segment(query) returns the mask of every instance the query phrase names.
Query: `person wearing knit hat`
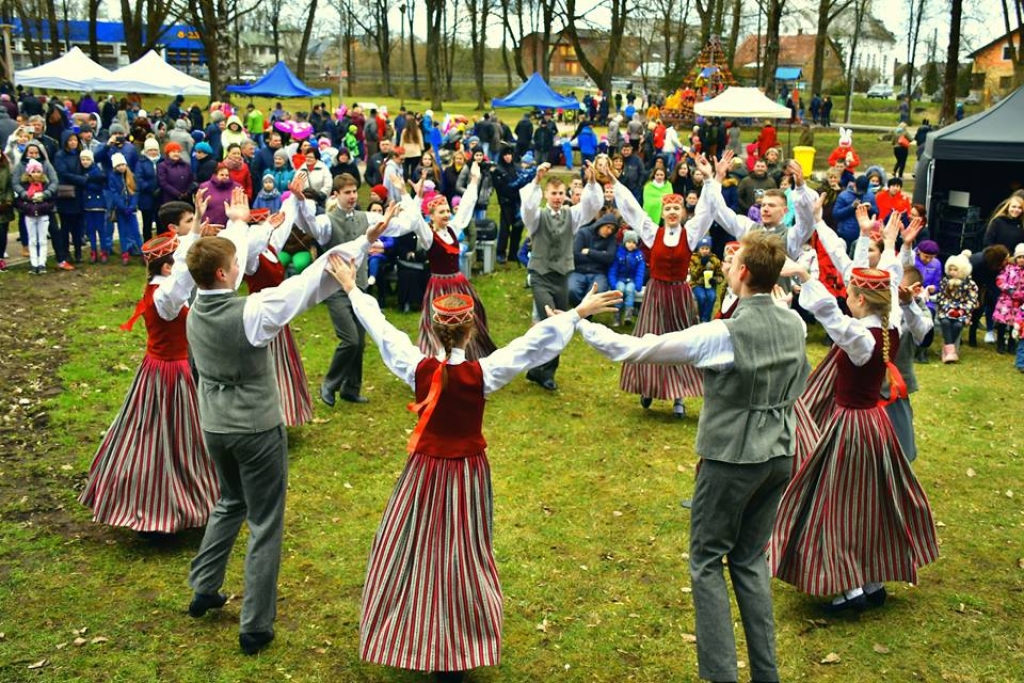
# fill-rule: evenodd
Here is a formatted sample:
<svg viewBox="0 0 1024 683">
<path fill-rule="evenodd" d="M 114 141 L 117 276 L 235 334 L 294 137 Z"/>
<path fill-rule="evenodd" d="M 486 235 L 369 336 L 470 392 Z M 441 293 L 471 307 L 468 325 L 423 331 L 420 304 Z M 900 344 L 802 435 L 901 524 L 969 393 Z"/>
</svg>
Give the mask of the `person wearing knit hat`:
<svg viewBox="0 0 1024 683">
<path fill-rule="evenodd" d="M 196 187 L 196 183 L 190 159 L 179 143 L 172 141 L 166 144 L 164 148 L 165 157 L 162 162 L 157 165 L 157 180 L 161 195 L 160 204 L 177 201 L 183 201 L 191 203 Z M 165 225 L 160 222 L 159 229 L 164 229 Z"/>
<path fill-rule="evenodd" d="M 264 172 L 261 182 L 260 189 L 252 205 L 254 209 L 268 209 L 271 214 L 276 213 L 281 210 L 282 202 L 282 192 L 276 188 L 276 179 L 273 171 L 269 169 Z"/>
<path fill-rule="evenodd" d="M 734 634 L 736 620 L 742 623 L 748 650 L 752 681 L 778 681 L 770 574 L 764 551 L 771 535 L 774 512 L 790 478 L 792 465 L 793 402 L 801 391 L 809 371 L 806 355 L 806 328 L 797 315 L 776 305 L 771 294 L 787 260 L 781 238 L 759 231 L 745 236 L 730 273 L 730 285 L 740 296 L 737 313 L 730 321 L 715 321 L 664 335 L 631 336 L 615 333 L 601 325 L 584 320 L 576 325 L 585 342 L 604 356 L 616 361 L 644 359 L 659 364 L 683 363 L 701 366 L 704 372 L 704 405 L 697 428 L 696 453 L 702 458 L 696 477 L 690 521 L 689 571 L 692 582 L 700 680 L 737 681 L 737 656 Z M 731 611 L 723 564 L 726 559 L 741 618 L 736 619 Z"/>
<path fill-rule="evenodd" d="M 641 338 L 644 334 L 665 334 L 686 329 L 699 322 L 698 311 L 688 278 L 691 258 L 699 240 L 709 232 L 711 222 L 707 199 L 702 195 L 698 204 L 696 215 L 686 220 L 684 197 L 670 192 L 661 198 L 663 227 L 659 227 L 644 210 L 630 189 L 611 173 L 607 160 L 601 158 L 599 172 L 613 184 L 614 201 L 625 222 L 638 232 L 640 238 L 650 250 L 650 271 L 639 318 L 632 334 Z M 660 365 L 628 362 L 623 364 L 620 377 L 620 389 L 638 395 L 640 404 L 645 410 L 650 408 L 654 399 L 673 401 L 673 414 L 681 420 L 686 414 L 683 398 L 701 396 L 703 392 L 702 373 L 692 365 Z"/>
<path fill-rule="evenodd" d="M 638 232 L 628 229 L 623 232 L 622 242 L 617 251 L 608 273 L 609 287 L 622 293 L 624 299 L 619 303 L 613 324 L 615 328 L 623 323 L 630 325 L 633 321 L 635 302 L 637 293 L 643 291 L 646 275 L 646 263 L 642 252 L 638 249 L 639 243 Z"/>
<path fill-rule="evenodd" d="M 149 135 L 143 145 L 143 154 L 135 169 L 135 177 L 139 199 L 138 207 L 142 217 L 141 229 L 143 242 L 148 241 L 153 235 L 153 226 L 156 226 L 156 234 L 160 234 L 160 227 L 157 220 L 157 211 L 159 207 L 160 189 L 158 174 L 158 168 L 163 160 L 160 153 L 160 145 L 155 136 Z"/>
<path fill-rule="evenodd" d="M 386 204 L 388 199 L 388 193 L 387 189 L 381 184 L 373 186 L 370 191 L 374 197 L 383 204 Z"/>
<path fill-rule="evenodd" d="M 283 193 L 287 191 L 289 185 L 295 177 L 295 171 L 292 166 L 288 153 L 284 148 L 279 148 L 273 152 L 272 159 L 272 165 L 268 170 L 273 173 L 275 180 L 275 186 L 277 190 Z"/>
<path fill-rule="evenodd" d="M 125 155 L 118 152 L 110 156 L 112 171 L 109 175 L 107 188 L 116 222 L 120 244 L 122 265 L 128 266 L 131 255 L 141 255 L 142 241 L 137 217 L 139 194 L 135 176 L 128 164 Z"/>
<path fill-rule="evenodd" d="M 216 469 L 207 449 L 199 421 L 197 388 L 190 363 L 185 326 L 188 300 L 193 288 L 187 270 L 172 275 L 175 252 L 183 259 L 190 243 L 181 243 L 176 235 L 159 235 L 141 246 L 149 277 L 143 295 L 132 316 L 121 328 L 129 332 L 140 317 L 146 325 L 146 352 L 120 410 L 103 439 L 93 459 L 86 484 L 78 500 L 93 511 L 93 522 L 131 529 L 144 538 L 158 538 L 190 528 L 203 527 L 218 498 L 220 489 Z"/>
<path fill-rule="evenodd" d="M 419 417 L 406 448 L 410 455 L 385 510 L 370 553 L 363 594 L 360 627 L 361 658 L 367 662 L 426 672 L 442 669 L 437 680 L 462 681 L 465 672 L 484 666 L 497 666 L 501 657 L 502 597 L 492 544 L 493 513 L 490 469 L 482 427 L 488 397 L 512 381 L 519 372 L 557 356 L 572 338 L 574 325 L 584 317 L 611 311 L 617 293 L 589 294 L 576 309 L 548 317 L 499 352 L 471 362 L 466 357 L 479 314 L 470 295 L 451 293 L 426 302 L 425 312 L 435 338 L 446 340 L 441 355 L 425 354 L 383 316 L 375 298 L 359 290 L 354 268 L 338 259 L 330 270 L 350 299 L 355 315 L 381 349 L 386 367 L 414 390 L 416 403 L 409 406 Z M 431 610 L 407 609 L 408 605 L 422 604 L 426 599 L 434 606 Z"/>
<path fill-rule="evenodd" d="M 822 440 L 793 478 L 779 504 L 769 552 L 774 576 L 813 596 L 836 596 L 824 606 L 829 613 L 883 605 L 887 596 L 883 581 L 919 584 L 917 569 L 935 560 L 939 554 L 934 523 L 928 499 L 905 456 L 884 405 L 908 396 L 908 387 L 891 360 L 899 353 L 900 333 L 892 318 L 892 293 L 890 271 L 853 268 L 847 284 L 850 315 L 843 315 L 835 298 L 801 266 L 791 270 L 802 282 L 800 306 L 815 316 L 839 347 L 835 386 L 835 408 L 822 430 Z M 885 231 L 885 258 L 895 260 L 896 229 Z M 879 400 L 886 377 L 889 382 L 888 399 Z M 867 545 L 861 541 L 867 533 L 876 541 Z"/>
<path fill-rule="evenodd" d="M 705 235 L 698 241 L 697 250 L 691 257 L 689 269 L 689 280 L 697 303 L 700 322 L 710 322 L 717 299 L 717 290 L 723 279 L 721 260 L 712 252 L 712 242 L 710 236 Z"/>
</svg>

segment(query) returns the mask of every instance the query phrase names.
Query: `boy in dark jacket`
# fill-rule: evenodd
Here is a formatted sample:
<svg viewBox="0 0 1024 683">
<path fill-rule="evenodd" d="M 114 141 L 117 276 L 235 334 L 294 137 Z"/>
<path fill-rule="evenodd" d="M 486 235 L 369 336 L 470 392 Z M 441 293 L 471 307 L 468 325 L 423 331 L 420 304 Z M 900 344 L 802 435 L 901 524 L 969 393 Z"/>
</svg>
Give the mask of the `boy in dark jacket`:
<svg viewBox="0 0 1024 683">
<path fill-rule="evenodd" d="M 618 327 L 623 322 L 630 324 L 633 320 L 636 293 L 643 289 L 646 275 L 646 265 L 642 252 L 637 248 L 639 243 L 638 234 L 632 230 L 626 230 L 623 235 L 622 245 L 618 249 L 609 271 L 608 277 L 610 288 L 618 290 L 623 293 L 623 298 L 619 305 L 619 309 L 614 318 L 613 326 Z"/>
<path fill-rule="evenodd" d="M 107 181 L 106 175 L 94 159 L 94 154 L 89 150 L 85 149 L 80 152 L 79 159 L 86 182 L 82 190 L 82 205 L 84 217 L 84 230 L 91 246 L 90 263 L 107 263 L 112 247 L 112 229 L 106 219 L 108 208 L 105 193 Z"/>
</svg>

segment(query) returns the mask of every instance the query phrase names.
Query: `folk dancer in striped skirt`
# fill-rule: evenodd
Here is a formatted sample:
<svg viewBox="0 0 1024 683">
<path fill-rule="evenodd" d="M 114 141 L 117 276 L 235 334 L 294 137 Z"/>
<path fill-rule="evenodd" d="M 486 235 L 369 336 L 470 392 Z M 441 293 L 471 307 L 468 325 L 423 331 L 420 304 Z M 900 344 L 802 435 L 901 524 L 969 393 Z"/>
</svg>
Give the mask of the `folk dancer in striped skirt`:
<svg viewBox="0 0 1024 683">
<path fill-rule="evenodd" d="M 594 178 L 594 168 L 586 161 L 584 173 L 587 182 L 576 205 L 566 206 L 566 185 L 559 179 L 554 177 L 544 180 L 550 169 L 550 163 L 540 164 L 536 177 L 520 190 L 522 220 L 529 236 L 531 247 L 528 266 L 529 280 L 534 302 L 534 314 L 541 318 L 548 307 L 558 310 L 568 310 L 570 306 L 568 276 L 574 267 L 573 248 L 574 237 L 580 228 L 592 222 L 603 205 L 603 191 Z M 529 370 L 525 377 L 548 391 L 556 390 L 555 374 L 560 359 L 556 356 L 547 362 Z M 541 188 L 543 184 L 546 207 L 541 207 Z"/>
<path fill-rule="evenodd" d="M 668 194 L 662 197 L 662 228 L 654 223 L 628 188 L 610 174 L 606 174 L 612 179 L 616 206 L 624 219 L 650 250 L 650 277 L 633 335 L 639 337 L 649 334 L 660 335 L 683 330 L 700 322 L 691 288 L 687 281 L 692 252 L 710 228 L 711 218 L 707 202 L 702 198 L 698 202 L 695 215 L 685 222 L 684 198 L 678 194 Z M 654 399 L 674 401 L 673 412 L 679 419 L 685 416 L 684 397 L 700 397 L 703 393 L 702 373 L 696 366 L 685 364 L 672 365 L 625 362 L 620 377 L 620 389 L 630 393 L 639 394 L 641 407 L 648 409 Z"/>
<path fill-rule="evenodd" d="M 744 237 L 727 276 L 739 299 L 733 316 L 662 335 L 638 337 L 616 334 L 602 326 L 583 321 L 577 324 L 586 342 L 612 360 L 696 365 L 704 368 L 705 400 L 698 427 L 696 450 L 701 457 L 692 505 L 689 561 L 696 621 L 699 676 L 712 681 L 737 681 L 737 661 L 733 621 L 723 573 L 723 558 L 728 558 L 729 571 L 745 631 L 752 680 L 778 682 L 770 572 L 764 553 L 779 500 L 791 476 L 796 426 L 792 406 L 802 390 L 809 371 L 805 347 L 806 327 L 802 319 L 771 295 L 787 257 L 781 238 L 756 231 Z"/>
<path fill-rule="evenodd" d="M 419 330 L 418 345 L 423 354 L 430 356 L 436 355 L 444 348 L 434 334 L 429 304 L 436 298 L 455 293 L 469 296 L 474 302 L 474 321 L 476 328 L 465 350 L 467 360 L 471 361 L 485 357 L 494 351 L 496 347 L 489 334 L 486 313 L 476 291 L 460 270 L 460 237 L 473 218 L 481 174 L 479 165 L 475 163 L 470 167 L 470 182 L 460 202 L 458 211 L 453 216 L 446 197 L 439 194 L 424 204 L 419 195 L 423 181 L 416 184 L 417 196 L 403 200 L 403 212 L 408 212 L 410 228 L 416 233 L 419 246 L 427 251 L 430 274 L 424 295 Z M 430 218 L 430 226 L 423 219 L 424 212 Z"/>
<path fill-rule="evenodd" d="M 884 581 L 917 582 L 917 569 L 935 560 L 938 554 L 934 524 L 928 500 L 907 461 L 878 395 L 888 368 L 894 397 L 905 396 L 907 391 L 889 358 L 899 349 L 899 330 L 890 323 L 892 300 L 889 271 L 855 268 L 848 283 L 848 305 L 853 317 L 843 316 L 834 298 L 799 265 L 791 271 L 804 281 L 799 303 L 820 321 L 837 344 L 835 410 L 816 449 L 796 474 L 781 500 L 769 552 L 775 576 L 814 596 L 837 596 L 825 607 L 830 612 L 883 604 L 886 597 Z"/>
<path fill-rule="evenodd" d="M 285 267 L 278 256 L 290 236 L 297 210 L 295 198 L 289 194 L 282 205 L 282 211 L 269 217 L 267 221 L 251 228 L 249 236 L 249 247 L 244 278 L 249 293 L 253 294 L 268 288 L 279 286 L 285 279 Z M 271 341 L 269 348 L 274 366 L 286 426 L 294 427 L 302 425 L 311 420 L 313 415 L 312 400 L 302 359 L 290 325 L 285 325 L 277 336 Z"/>
<path fill-rule="evenodd" d="M 535 325 L 528 333 L 484 358 L 469 362 L 464 351 L 475 329 L 473 299 L 466 294 L 448 294 L 431 303 L 432 330 L 442 345 L 444 355 L 428 356 L 384 318 L 375 299 L 357 289 L 352 266 L 333 259 L 332 271 L 352 301 L 354 313 L 379 347 L 384 364 L 415 391 L 416 402 L 408 407 L 420 416 L 408 446 L 410 456 L 387 505 L 371 549 L 363 594 L 360 627 L 361 656 L 364 661 L 400 668 L 437 673 L 438 681 L 459 681 L 464 671 L 499 664 L 501 651 L 502 597 L 492 549 L 492 495 L 486 445 L 481 429 L 486 398 L 511 381 L 519 372 L 550 360 L 564 349 L 581 317 L 614 310 L 619 292 L 590 293 L 575 310 L 555 315 Z"/>
<path fill-rule="evenodd" d="M 248 200 L 242 188 L 235 188 L 227 214 L 230 226 L 218 236 L 198 239 L 187 252 L 187 267 L 199 291 L 188 319 L 187 334 L 199 377 L 199 415 L 204 438 L 217 470 L 222 493 L 209 518 L 199 551 L 192 561 L 188 582 L 195 592 L 188 611 L 193 618 L 203 617 L 209 610 L 223 608 L 227 597 L 221 592 L 231 552 L 244 521 L 250 529 L 245 561 L 245 593 L 240 615 L 239 644 L 244 654 L 255 654 L 273 642 L 288 473 L 288 437 L 278 396 L 277 379 L 267 346 L 291 320 L 339 290 L 333 278 L 324 274 L 330 253 L 361 260 L 386 226 L 382 223 L 355 239 L 336 246 L 298 275 L 277 286 L 243 297 L 236 295 L 247 250 L 245 231 L 235 240 L 223 238 L 236 224 L 245 227 L 249 216 Z"/>
<path fill-rule="evenodd" d="M 93 510 L 93 521 L 132 529 L 144 535 L 171 534 L 186 528 L 204 526 L 220 492 L 214 465 L 207 451 L 200 426 L 195 382 L 189 364 L 185 327 L 191 286 L 182 286 L 178 271 L 172 276 L 172 263 L 183 263 L 187 242 L 182 248 L 176 235 L 167 234 L 151 239 L 142 247 L 150 277 L 143 297 L 130 320 L 121 327 L 129 331 L 141 316 L 147 329 L 147 350 L 122 406 L 94 457 L 86 486 L 78 500 Z"/>
</svg>

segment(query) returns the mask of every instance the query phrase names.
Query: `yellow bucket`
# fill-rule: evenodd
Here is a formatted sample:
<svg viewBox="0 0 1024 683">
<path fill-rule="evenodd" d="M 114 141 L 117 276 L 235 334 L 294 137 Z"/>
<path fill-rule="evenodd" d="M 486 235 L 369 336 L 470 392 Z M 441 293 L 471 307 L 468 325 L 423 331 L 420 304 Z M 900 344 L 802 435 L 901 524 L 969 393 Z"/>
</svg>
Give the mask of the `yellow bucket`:
<svg viewBox="0 0 1024 683">
<path fill-rule="evenodd" d="M 799 163 L 805 176 L 809 176 L 813 169 L 814 160 L 816 149 L 812 147 L 804 146 L 795 146 L 792 150 L 794 159 Z"/>
</svg>

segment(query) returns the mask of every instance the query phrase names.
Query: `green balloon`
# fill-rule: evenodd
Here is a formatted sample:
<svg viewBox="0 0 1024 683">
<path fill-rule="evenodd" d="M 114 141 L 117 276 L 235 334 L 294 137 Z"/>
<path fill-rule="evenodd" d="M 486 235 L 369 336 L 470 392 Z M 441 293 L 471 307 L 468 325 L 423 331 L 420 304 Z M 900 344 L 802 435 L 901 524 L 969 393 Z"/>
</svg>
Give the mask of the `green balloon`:
<svg viewBox="0 0 1024 683">
<path fill-rule="evenodd" d="M 312 263 L 312 255 L 307 251 L 303 251 L 292 255 L 292 266 L 297 273 L 300 273 Z"/>
<path fill-rule="evenodd" d="M 278 259 L 283 266 L 287 267 L 291 263 L 293 258 L 291 254 L 286 252 L 282 252 L 278 254 Z"/>
</svg>

